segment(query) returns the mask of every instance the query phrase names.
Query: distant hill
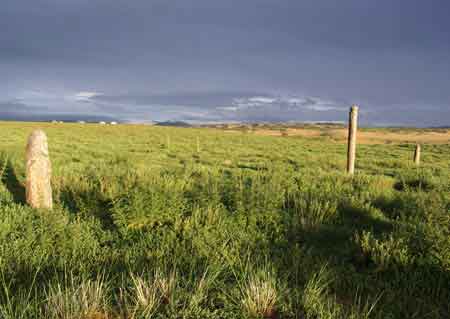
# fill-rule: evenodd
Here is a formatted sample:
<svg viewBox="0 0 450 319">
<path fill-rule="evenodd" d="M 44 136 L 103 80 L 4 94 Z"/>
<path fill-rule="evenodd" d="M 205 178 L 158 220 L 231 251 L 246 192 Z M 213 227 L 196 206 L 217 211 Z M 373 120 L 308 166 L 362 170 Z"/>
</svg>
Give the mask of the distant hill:
<svg viewBox="0 0 450 319">
<path fill-rule="evenodd" d="M 188 123 L 181 121 L 165 121 L 161 122 L 156 122 L 155 125 L 159 126 L 163 126 L 180 127 L 190 127 L 192 126 Z"/>
</svg>

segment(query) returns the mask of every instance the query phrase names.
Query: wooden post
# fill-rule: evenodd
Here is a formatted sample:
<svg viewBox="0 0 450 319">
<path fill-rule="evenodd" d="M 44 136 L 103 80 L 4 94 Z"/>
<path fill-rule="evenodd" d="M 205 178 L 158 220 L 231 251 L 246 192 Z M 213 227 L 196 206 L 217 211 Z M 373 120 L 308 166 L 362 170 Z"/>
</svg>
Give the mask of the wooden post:
<svg viewBox="0 0 450 319">
<path fill-rule="evenodd" d="M 417 144 L 415 149 L 414 156 L 414 161 L 415 165 L 419 166 L 420 164 L 421 149 L 421 145 L 419 144 Z"/>
<path fill-rule="evenodd" d="M 348 143 L 347 166 L 347 173 L 353 176 L 355 167 L 356 145 L 357 124 L 358 120 L 358 106 L 353 105 L 350 110 L 349 118 L 348 137 Z"/>
<path fill-rule="evenodd" d="M 196 140 L 197 144 L 197 153 L 200 153 L 200 140 L 198 136 L 197 136 Z"/>
<path fill-rule="evenodd" d="M 29 205 L 34 208 L 52 209 L 53 204 L 52 201 L 51 174 L 51 163 L 49 157 L 47 137 L 45 133 L 41 130 L 36 130 L 29 136 L 26 151 L 26 200 Z"/>
</svg>

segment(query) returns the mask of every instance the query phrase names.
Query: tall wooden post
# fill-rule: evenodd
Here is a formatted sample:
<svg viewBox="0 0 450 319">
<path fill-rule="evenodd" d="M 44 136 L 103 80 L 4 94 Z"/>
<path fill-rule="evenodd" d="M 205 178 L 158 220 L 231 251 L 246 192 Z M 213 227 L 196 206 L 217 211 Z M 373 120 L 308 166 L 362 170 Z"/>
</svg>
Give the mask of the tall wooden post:
<svg viewBox="0 0 450 319">
<path fill-rule="evenodd" d="M 347 173 L 353 176 L 355 167 L 356 145 L 357 124 L 358 120 L 358 106 L 353 105 L 350 110 L 349 118 L 348 137 L 348 142 L 347 165 Z"/>
<path fill-rule="evenodd" d="M 41 130 L 35 130 L 29 137 L 26 150 L 26 201 L 31 207 L 36 208 L 51 209 L 53 205 L 52 200 L 51 175 L 51 166 L 48 149 L 47 135 Z"/>
<path fill-rule="evenodd" d="M 421 149 L 421 145 L 419 144 L 417 144 L 415 149 L 414 156 L 414 161 L 415 165 L 419 166 L 420 164 Z"/>
</svg>

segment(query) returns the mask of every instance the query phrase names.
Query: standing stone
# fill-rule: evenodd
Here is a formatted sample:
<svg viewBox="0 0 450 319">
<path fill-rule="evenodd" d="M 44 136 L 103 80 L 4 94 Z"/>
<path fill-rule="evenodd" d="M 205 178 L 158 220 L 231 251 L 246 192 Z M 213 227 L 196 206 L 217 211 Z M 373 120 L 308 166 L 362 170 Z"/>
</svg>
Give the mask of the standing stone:
<svg viewBox="0 0 450 319">
<path fill-rule="evenodd" d="M 41 130 L 36 130 L 29 136 L 26 151 L 26 201 L 31 207 L 36 208 L 51 209 L 53 205 L 52 200 L 51 177 L 51 165 L 49 157 L 47 137 L 45 133 Z"/>
<path fill-rule="evenodd" d="M 355 168 L 356 145 L 357 121 L 358 123 L 358 106 L 355 105 L 351 107 L 349 116 L 348 139 L 348 143 L 347 166 L 347 173 L 353 176 Z"/>
<path fill-rule="evenodd" d="M 414 161 L 415 165 L 419 166 L 420 164 L 421 149 L 421 145 L 419 144 L 417 144 L 415 149 L 414 156 Z"/>
</svg>

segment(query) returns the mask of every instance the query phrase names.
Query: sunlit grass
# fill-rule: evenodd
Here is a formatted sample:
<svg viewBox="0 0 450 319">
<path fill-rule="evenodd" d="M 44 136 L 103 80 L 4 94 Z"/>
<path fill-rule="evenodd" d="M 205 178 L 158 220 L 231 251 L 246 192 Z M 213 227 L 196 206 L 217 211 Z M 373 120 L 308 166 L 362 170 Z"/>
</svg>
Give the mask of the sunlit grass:
<svg viewBox="0 0 450 319">
<path fill-rule="evenodd" d="M 358 145 L 356 176 L 350 177 L 345 174 L 346 147 L 327 132 L 313 136 L 267 136 L 252 132 L 226 132 L 214 129 L 188 129 L 129 125 L 107 126 L 85 124 L 0 123 L 2 130 L 0 137 L 0 278 L 0 318 L 127 318 L 376 318 L 444 318 L 450 311 L 450 253 L 450 144 L 424 144 L 421 167 L 412 165 L 414 142 L 367 145 Z M 23 204 L 24 161 L 26 136 L 36 127 L 42 127 L 48 135 L 53 171 L 52 181 L 55 209 L 46 213 L 32 209 Z"/>
</svg>

